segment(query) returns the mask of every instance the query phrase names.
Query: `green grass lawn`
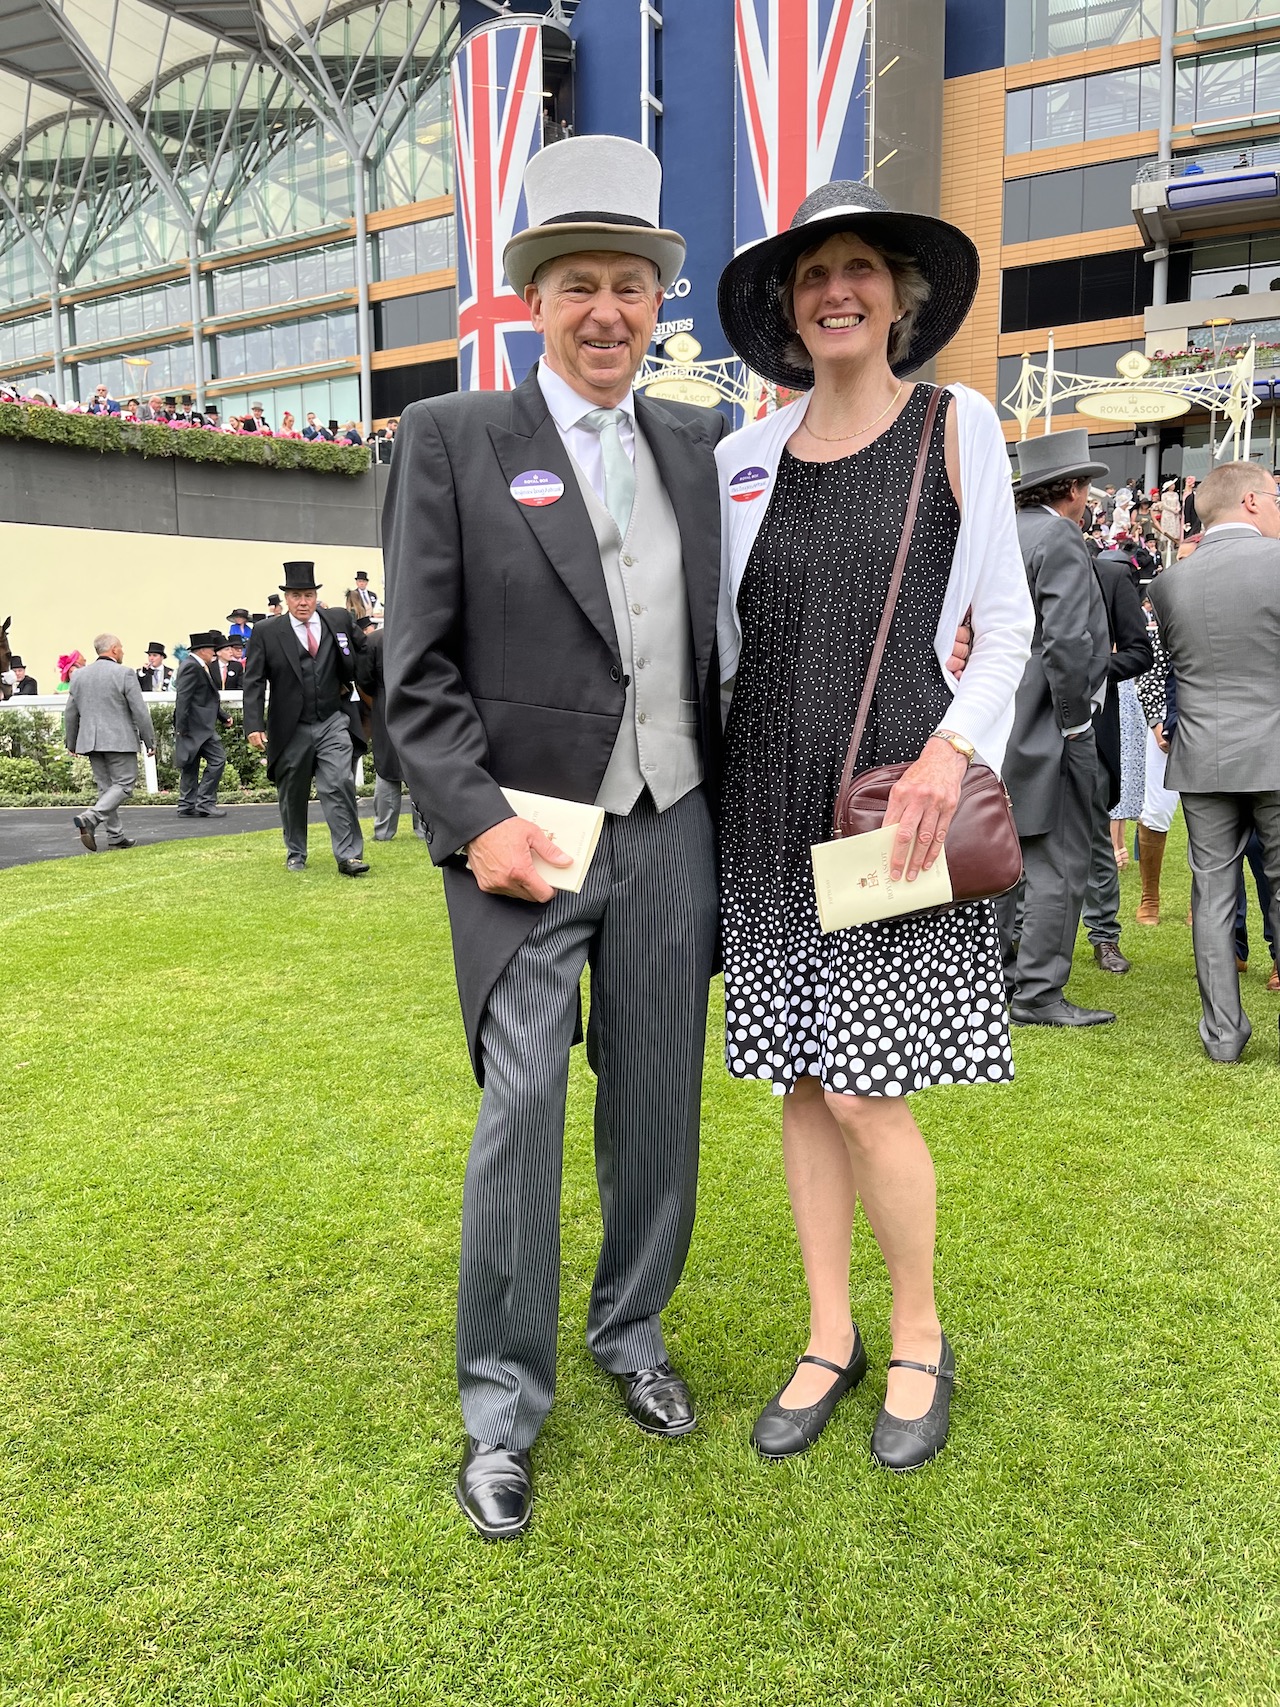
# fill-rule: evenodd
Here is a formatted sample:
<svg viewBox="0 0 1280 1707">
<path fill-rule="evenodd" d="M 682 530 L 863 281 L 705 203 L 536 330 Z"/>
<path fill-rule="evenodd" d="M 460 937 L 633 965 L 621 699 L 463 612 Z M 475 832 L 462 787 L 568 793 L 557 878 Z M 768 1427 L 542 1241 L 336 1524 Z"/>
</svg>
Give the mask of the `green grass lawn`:
<svg viewBox="0 0 1280 1707">
<path fill-rule="evenodd" d="M 6 966 L 0 1068 L 5 1123 L 0 1280 L 0 1705 L 245 1704 L 825 1707 L 829 1703 L 1275 1703 L 1280 1701 L 1280 1478 L 1277 1474 L 1279 1001 L 1265 993 L 1261 942 L 1245 983 L 1256 1038 L 1238 1068 L 1212 1066 L 1199 1048 L 1183 854 L 1171 840 L 1164 926 L 1125 932 L 1134 973 L 1109 980 L 1082 957 L 1071 994 L 1122 1013 L 1107 1032 L 1018 1032 L 1016 1086 L 926 1093 L 916 1107 L 939 1166 L 941 1312 L 960 1362 L 951 1447 L 933 1468 L 904 1480 L 874 1471 L 867 1450 L 887 1356 L 887 1282 L 864 1223 L 856 1235 L 853 1288 L 873 1370 L 806 1459 L 766 1466 L 747 1444 L 752 1419 L 804 1345 L 806 1299 L 781 1176 L 778 1105 L 762 1087 L 729 1083 L 719 1065 L 719 1018 L 709 1041 L 699 1222 L 685 1279 L 667 1316 L 672 1352 L 700 1399 L 701 1428 L 685 1442 L 652 1442 L 635 1431 L 583 1347 L 586 1294 L 598 1237 L 585 1062 L 575 1060 L 567 1138 L 560 1394 L 536 1453 L 536 1527 L 521 1544 L 484 1547 L 451 1499 L 461 1431 L 453 1385 L 452 1318 L 461 1180 L 476 1098 L 462 1043 L 439 880 L 404 831 L 361 884 L 339 881 L 321 847 L 304 877 L 285 875 L 278 835 L 202 840 L 0 874 Z"/>
</svg>

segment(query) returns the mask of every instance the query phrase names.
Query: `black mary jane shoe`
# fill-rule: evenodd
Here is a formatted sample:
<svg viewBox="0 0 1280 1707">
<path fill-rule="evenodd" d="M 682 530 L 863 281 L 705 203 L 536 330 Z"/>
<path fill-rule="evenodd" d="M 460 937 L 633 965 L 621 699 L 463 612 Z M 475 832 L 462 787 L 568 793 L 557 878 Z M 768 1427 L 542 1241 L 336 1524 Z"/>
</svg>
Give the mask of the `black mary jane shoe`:
<svg viewBox="0 0 1280 1707">
<path fill-rule="evenodd" d="M 617 1378 L 621 1386 L 627 1410 L 633 1421 L 646 1433 L 664 1437 L 679 1437 L 695 1429 L 697 1418 L 692 1397 L 685 1382 L 665 1362 L 649 1369 L 618 1374 Z"/>
<path fill-rule="evenodd" d="M 859 1384 L 867 1372 L 867 1354 L 855 1323 L 853 1352 L 845 1367 L 809 1353 L 800 1357 L 797 1364 L 811 1364 L 830 1370 L 837 1378 L 814 1405 L 795 1409 L 782 1406 L 780 1399 L 794 1374 L 769 1402 L 756 1420 L 750 1439 L 761 1456 L 773 1460 L 783 1459 L 806 1451 L 821 1435 L 841 1398 Z"/>
<path fill-rule="evenodd" d="M 891 1359 L 887 1368 L 902 1367 L 935 1376 L 935 1394 L 929 1410 L 920 1418 L 900 1419 L 881 1407 L 872 1435 L 871 1455 L 877 1465 L 895 1472 L 908 1472 L 922 1467 L 938 1456 L 948 1440 L 950 1406 L 956 1371 L 954 1352 L 944 1333 L 937 1364 L 924 1364 L 910 1359 Z"/>
<path fill-rule="evenodd" d="M 532 1516 L 533 1496 L 529 1451 L 512 1451 L 500 1446 L 490 1446 L 469 1437 L 455 1488 L 458 1504 L 479 1534 L 487 1541 L 511 1539 L 527 1530 Z"/>
</svg>

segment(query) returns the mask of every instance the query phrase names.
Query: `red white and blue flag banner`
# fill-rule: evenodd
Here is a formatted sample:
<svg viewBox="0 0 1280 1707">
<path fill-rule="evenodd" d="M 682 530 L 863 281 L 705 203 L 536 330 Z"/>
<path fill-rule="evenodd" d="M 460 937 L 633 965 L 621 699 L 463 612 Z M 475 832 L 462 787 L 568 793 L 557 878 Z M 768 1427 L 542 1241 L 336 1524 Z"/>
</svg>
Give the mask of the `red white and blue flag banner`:
<svg viewBox="0 0 1280 1707">
<path fill-rule="evenodd" d="M 541 352 L 541 340 L 530 325 L 526 303 L 506 282 L 502 255 L 509 238 L 528 223 L 521 179 L 527 162 L 542 144 L 542 63 L 540 27 L 534 23 L 483 28 L 465 40 L 454 58 L 451 74 L 458 238 L 458 292 L 459 386 L 461 390 L 511 390 L 523 379 Z"/>
<path fill-rule="evenodd" d="M 786 228 L 804 198 L 816 187 L 836 179 L 863 180 L 867 171 L 868 0 L 735 0 L 736 118 L 735 153 L 735 251 Z"/>
</svg>

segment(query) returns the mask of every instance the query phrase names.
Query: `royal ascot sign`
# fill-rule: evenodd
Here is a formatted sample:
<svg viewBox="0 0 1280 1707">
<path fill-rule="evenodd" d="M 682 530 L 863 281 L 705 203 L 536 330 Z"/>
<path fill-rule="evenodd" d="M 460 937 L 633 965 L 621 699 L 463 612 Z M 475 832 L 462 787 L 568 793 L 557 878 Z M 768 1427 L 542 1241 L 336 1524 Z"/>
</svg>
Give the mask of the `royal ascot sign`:
<svg viewBox="0 0 1280 1707">
<path fill-rule="evenodd" d="M 1135 387 L 1123 389 L 1100 390 L 1075 397 L 1072 406 L 1081 413 L 1096 419 L 1129 423 L 1169 420 L 1187 413 L 1191 404 L 1187 398 L 1154 389 Z"/>
</svg>

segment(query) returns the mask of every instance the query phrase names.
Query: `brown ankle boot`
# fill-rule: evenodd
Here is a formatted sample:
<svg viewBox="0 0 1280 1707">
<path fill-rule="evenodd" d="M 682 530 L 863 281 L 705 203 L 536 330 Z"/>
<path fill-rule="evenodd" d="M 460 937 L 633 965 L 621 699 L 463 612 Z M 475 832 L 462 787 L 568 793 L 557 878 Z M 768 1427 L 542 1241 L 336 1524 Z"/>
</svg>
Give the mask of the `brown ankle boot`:
<svg viewBox="0 0 1280 1707">
<path fill-rule="evenodd" d="M 1136 923 L 1156 926 L 1160 921 L 1160 878 L 1167 837 L 1167 833 L 1152 830 L 1140 823 L 1138 829 L 1139 858 L 1141 873 L 1141 898 L 1136 914 Z"/>
</svg>

